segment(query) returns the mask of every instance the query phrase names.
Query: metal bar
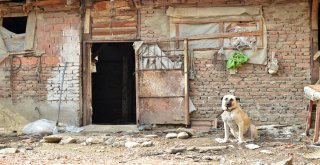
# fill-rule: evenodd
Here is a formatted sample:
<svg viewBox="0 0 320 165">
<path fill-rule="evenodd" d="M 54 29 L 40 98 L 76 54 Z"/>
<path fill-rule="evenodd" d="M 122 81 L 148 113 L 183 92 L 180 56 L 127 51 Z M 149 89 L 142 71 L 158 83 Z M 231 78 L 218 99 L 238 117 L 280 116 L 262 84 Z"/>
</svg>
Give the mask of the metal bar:
<svg viewBox="0 0 320 165">
<path fill-rule="evenodd" d="M 184 102 L 185 108 L 184 106 L 185 114 L 185 124 L 186 126 L 190 125 L 189 110 L 189 93 L 188 76 L 188 40 L 184 40 L 184 73 L 185 87 L 185 91 L 184 89 L 185 95 Z"/>
</svg>

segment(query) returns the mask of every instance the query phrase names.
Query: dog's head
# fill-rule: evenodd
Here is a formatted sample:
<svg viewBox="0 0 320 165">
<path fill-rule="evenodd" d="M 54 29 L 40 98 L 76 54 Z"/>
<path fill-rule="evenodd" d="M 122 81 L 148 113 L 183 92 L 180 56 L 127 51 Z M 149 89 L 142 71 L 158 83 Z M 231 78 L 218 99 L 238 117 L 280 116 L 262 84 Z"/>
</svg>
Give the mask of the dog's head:
<svg viewBox="0 0 320 165">
<path fill-rule="evenodd" d="M 231 95 L 226 95 L 221 99 L 222 101 L 222 108 L 223 110 L 227 110 L 232 109 L 237 107 L 238 105 L 237 101 L 240 101 L 240 98 L 235 97 L 237 96 Z"/>
</svg>

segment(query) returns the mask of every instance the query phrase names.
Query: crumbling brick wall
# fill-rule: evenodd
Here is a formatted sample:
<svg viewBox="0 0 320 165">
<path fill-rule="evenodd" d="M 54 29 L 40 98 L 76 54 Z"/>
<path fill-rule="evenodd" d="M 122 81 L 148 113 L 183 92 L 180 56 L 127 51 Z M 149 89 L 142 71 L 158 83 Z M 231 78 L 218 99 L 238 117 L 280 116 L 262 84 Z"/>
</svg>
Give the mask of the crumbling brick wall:
<svg viewBox="0 0 320 165">
<path fill-rule="evenodd" d="M 56 120 L 57 115 L 60 87 L 60 83 L 64 64 L 67 63 L 64 79 L 64 85 L 62 95 L 61 121 L 67 123 L 76 125 L 80 124 L 80 61 L 80 47 L 81 21 L 79 13 L 53 12 L 48 12 L 44 13 L 38 12 L 37 17 L 34 48 L 36 52 L 43 55 L 39 57 L 32 56 L 30 57 L 17 57 L 13 59 L 13 74 L 10 74 L 10 58 L 8 58 L 0 65 L 1 69 L 0 96 L 0 103 L 16 113 L 20 114 L 29 121 L 32 121 L 41 118 Z"/>
<path fill-rule="evenodd" d="M 277 75 L 272 75 L 268 74 L 265 65 L 260 65 L 246 64 L 241 67 L 236 74 L 230 74 L 225 70 L 221 70 L 220 63 L 216 64 L 211 59 L 199 58 L 195 59 L 195 64 L 196 76 L 194 80 L 190 80 L 190 96 L 198 111 L 192 113 L 191 118 L 214 118 L 221 110 L 221 97 L 226 94 L 233 94 L 241 98 L 241 105 L 257 125 L 264 124 L 299 124 L 305 122 L 307 101 L 304 97 L 303 86 L 310 84 L 310 6 L 308 0 L 282 1 L 277 1 L 263 0 L 259 1 L 249 0 L 242 1 L 214 0 L 187 0 L 183 5 L 180 1 L 164 2 L 159 0 L 154 2 L 146 1 L 141 10 L 141 40 L 153 40 L 167 38 L 168 36 L 158 33 L 150 23 L 150 19 L 160 12 L 164 12 L 169 5 L 189 7 L 200 6 L 218 6 L 261 5 L 267 28 L 268 56 L 270 58 L 272 52 L 276 52 L 280 67 Z M 167 22 L 159 21 L 158 26 Z"/>
</svg>

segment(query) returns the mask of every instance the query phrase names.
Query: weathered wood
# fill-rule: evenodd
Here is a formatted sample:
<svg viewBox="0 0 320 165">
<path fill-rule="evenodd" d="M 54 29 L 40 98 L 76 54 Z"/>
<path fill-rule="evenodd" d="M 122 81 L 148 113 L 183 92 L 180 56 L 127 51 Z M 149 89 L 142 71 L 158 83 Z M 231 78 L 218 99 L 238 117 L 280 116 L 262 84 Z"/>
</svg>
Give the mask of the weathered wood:
<svg viewBox="0 0 320 165">
<path fill-rule="evenodd" d="M 310 131 L 309 133 L 311 126 L 312 115 L 313 107 L 313 101 L 311 100 L 309 101 L 308 110 L 308 115 L 306 123 L 306 128 L 305 132 L 306 136 L 310 136 Z"/>
<path fill-rule="evenodd" d="M 24 49 L 27 50 L 32 50 L 34 47 L 35 32 L 36 26 L 36 20 L 37 20 L 35 12 L 33 11 L 34 12 L 30 12 L 28 16 L 26 29 L 25 42 Z"/>
<path fill-rule="evenodd" d="M 180 35 L 179 24 L 175 24 L 175 33 L 176 33 L 175 37 L 178 38 L 179 38 Z M 179 41 L 176 41 L 175 44 L 175 48 L 178 49 L 179 49 Z"/>
<path fill-rule="evenodd" d="M 91 24 L 90 22 L 91 18 L 90 20 L 91 16 L 91 9 L 89 8 L 87 8 L 85 12 L 84 27 L 84 33 L 86 34 L 90 34 L 90 26 Z"/>
<path fill-rule="evenodd" d="M 136 94 L 135 98 L 136 96 L 136 123 L 139 124 L 140 124 L 139 121 L 140 106 L 139 105 L 140 100 L 139 99 L 139 63 L 138 56 L 139 54 L 137 50 L 135 52 L 135 57 L 134 55 L 135 61 L 135 82 Z"/>
<path fill-rule="evenodd" d="M 68 2 L 65 0 L 45 0 L 41 1 L 38 1 L 29 3 L 33 6 L 45 6 L 62 4 L 66 4 Z"/>
<path fill-rule="evenodd" d="M 112 22 L 111 25 L 113 27 L 135 27 L 137 26 L 137 22 L 135 21 L 124 21 L 120 22 Z M 92 26 L 94 28 L 108 28 L 110 27 L 110 23 L 102 22 L 95 22 L 97 23 L 93 23 Z"/>
<path fill-rule="evenodd" d="M 213 34 L 201 35 L 192 36 L 187 38 L 189 40 L 196 40 L 209 39 L 226 38 L 236 37 L 247 36 L 260 36 L 261 34 L 261 32 L 259 31 L 256 31 L 252 32 L 241 32 L 225 33 L 217 33 Z M 181 38 L 177 39 L 180 40 L 184 40 Z"/>
<path fill-rule="evenodd" d="M 184 86 L 184 110 L 185 124 L 186 126 L 190 125 L 189 110 L 189 92 L 188 71 L 188 41 L 186 40 L 184 40 Z"/>
<path fill-rule="evenodd" d="M 83 108 L 82 106 L 83 115 L 82 119 L 83 119 L 82 123 L 83 125 L 87 125 L 91 124 L 91 116 L 92 112 L 91 103 L 91 70 L 90 66 L 91 58 L 91 44 L 88 44 L 84 42 L 83 47 L 83 58 L 82 62 L 83 78 L 83 89 L 82 96 Z"/>
<path fill-rule="evenodd" d="M 315 60 L 310 60 L 311 64 L 311 84 L 315 84 L 318 81 L 319 77 L 319 60 L 313 61 Z M 312 30 L 311 34 L 312 40 L 312 44 L 311 59 L 315 58 L 313 57 L 318 51 L 318 30 Z"/>
<path fill-rule="evenodd" d="M 313 0 L 312 2 L 312 6 L 311 21 L 311 29 L 313 30 L 317 30 L 318 28 L 318 2 L 319 4 L 318 0 Z"/>
<path fill-rule="evenodd" d="M 132 29 L 122 30 L 114 29 L 110 30 L 109 28 L 106 28 L 102 29 L 93 29 L 92 32 L 93 35 L 113 35 L 128 34 L 134 34 L 138 31 L 136 29 Z"/>
<path fill-rule="evenodd" d="M 229 19 L 213 20 L 199 20 L 183 21 L 176 21 L 173 23 L 178 24 L 202 24 L 215 23 L 232 22 L 248 22 L 259 21 L 260 18 L 241 18 L 237 19 Z"/>
<path fill-rule="evenodd" d="M 259 21 L 258 25 L 259 23 L 258 29 L 260 33 L 260 36 L 258 37 L 259 39 L 259 47 L 263 47 L 263 19 L 261 18 L 260 17 Z"/>
<path fill-rule="evenodd" d="M 318 101 L 317 101 L 316 116 L 315 124 L 315 128 L 313 140 L 314 143 L 318 142 L 319 136 L 319 130 L 320 116 L 320 102 Z"/>
</svg>

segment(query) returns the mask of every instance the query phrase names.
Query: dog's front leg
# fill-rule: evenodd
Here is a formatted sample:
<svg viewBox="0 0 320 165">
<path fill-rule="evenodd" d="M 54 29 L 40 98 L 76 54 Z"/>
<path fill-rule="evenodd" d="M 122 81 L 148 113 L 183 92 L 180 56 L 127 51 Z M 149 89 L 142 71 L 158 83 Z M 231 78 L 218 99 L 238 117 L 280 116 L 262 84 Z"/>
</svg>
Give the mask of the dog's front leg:
<svg viewBox="0 0 320 165">
<path fill-rule="evenodd" d="M 226 143 L 229 142 L 229 138 L 230 130 L 229 126 L 226 121 L 225 123 L 224 121 L 224 128 L 225 134 L 224 141 L 222 142 Z"/>
<path fill-rule="evenodd" d="M 244 141 L 244 123 L 242 122 L 241 121 L 238 125 L 239 130 L 238 139 L 238 144 L 242 144 Z"/>
</svg>

